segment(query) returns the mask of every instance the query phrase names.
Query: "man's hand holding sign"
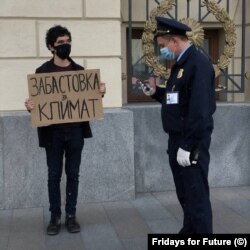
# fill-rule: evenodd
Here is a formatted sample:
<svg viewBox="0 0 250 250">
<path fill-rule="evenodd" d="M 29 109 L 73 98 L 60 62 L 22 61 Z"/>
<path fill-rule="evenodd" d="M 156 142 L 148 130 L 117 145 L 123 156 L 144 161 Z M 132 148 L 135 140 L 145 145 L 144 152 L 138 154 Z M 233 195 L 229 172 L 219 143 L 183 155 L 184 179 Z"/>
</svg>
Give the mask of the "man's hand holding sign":
<svg viewBox="0 0 250 250">
<path fill-rule="evenodd" d="M 48 235 L 55 235 L 60 232 L 61 224 L 61 191 L 60 184 L 63 171 L 62 171 L 65 166 L 66 182 L 65 225 L 69 233 L 77 233 L 81 231 L 81 227 L 76 217 L 76 209 L 78 193 L 79 175 L 83 148 L 85 144 L 85 139 L 93 137 L 89 121 L 103 118 L 102 98 L 106 92 L 105 84 L 100 82 L 100 71 L 95 69 L 89 70 L 85 70 L 82 66 L 77 64 L 70 56 L 72 39 L 70 31 L 67 28 L 57 25 L 47 30 L 45 41 L 47 48 L 52 52 L 53 56 L 50 60 L 45 62 L 36 69 L 35 74 L 28 75 L 28 80 L 29 98 L 25 100 L 26 109 L 31 112 L 32 126 L 37 127 L 39 147 L 45 148 L 46 156 L 46 161 L 48 168 L 48 184 L 49 210 L 51 213 L 50 221 L 46 230 Z"/>
</svg>

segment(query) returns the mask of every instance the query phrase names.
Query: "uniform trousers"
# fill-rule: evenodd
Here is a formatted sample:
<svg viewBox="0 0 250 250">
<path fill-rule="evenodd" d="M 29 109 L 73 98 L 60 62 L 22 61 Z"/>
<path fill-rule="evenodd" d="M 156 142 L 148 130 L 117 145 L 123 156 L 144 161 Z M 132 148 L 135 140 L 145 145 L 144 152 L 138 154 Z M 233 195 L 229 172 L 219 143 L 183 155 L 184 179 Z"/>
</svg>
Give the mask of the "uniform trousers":
<svg viewBox="0 0 250 250">
<path fill-rule="evenodd" d="M 203 233 L 212 234 L 212 210 L 211 208 L 208 179 L 209 164 L 210 158 L 209 152 L 209 148 L 211 140 L 211 134 L 209 133 L 198 140 L 197 140 L 196 144 L 199 149 L 199 156 L 197 164 L 186 167 L 180 166 L 177 161 L 177 153 L 182 137 L 181 135 L 169 135 L 168 147 L 169 161 L 173 176 L 176 189 L 177 196 L 183 210 L 184 216 L 183 227 L 179 233 L 182 234 L 201 234 Z"/>
<path fill-rule="evenodd" d="M 76 211 L 77 198 L 78 194 L 79 172 L 80 165 L 81 161 L 81 155 L 84 144 L 82 133 L 82 129 L 80 126 L 72 127 L 68 126 L 62 127 L 58 127 L 54 126 L 52 133 L 51 143 L 45 147 L 46 151 L 47 162 L 48 170 L 48 190 L 50 207 L 50 211 L 53 216 L 61 216 L 61 198 L 60 185 L 63 167 L 64 159 L 64 155 L 65 157 L 66 188 L 66 203 L 65 208 L 66 214 L 75 215 Z"/>
</svg>

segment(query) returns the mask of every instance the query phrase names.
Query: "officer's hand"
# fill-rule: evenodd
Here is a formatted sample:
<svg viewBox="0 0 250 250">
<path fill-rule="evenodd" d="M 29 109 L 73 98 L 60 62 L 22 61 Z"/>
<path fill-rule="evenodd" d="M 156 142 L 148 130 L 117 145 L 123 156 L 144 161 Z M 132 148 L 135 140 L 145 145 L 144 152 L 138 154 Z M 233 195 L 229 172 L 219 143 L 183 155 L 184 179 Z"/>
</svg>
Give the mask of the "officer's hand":
<svg viewBox="0 0 250 250">
<path fill-rule="evenodd" d="M 156 90 L 156 85 L 153 81 L 147 80 L 143 81 L 139 79 L 134 78 L 136 79 L 134 81 L 132 78 L 132 84 L 134 85 L 138 84 L 142 90 L 145 95 L 150 96 L 155 94 Z"/>
<path fill-rule="evenodd" d="M 155 93 L 154 89 L 153 89 L 147 85 L 144 85 L 141 87 L 145 95 L 150 96 L 154 94 Z"/>
<path fill-rule="evenodd" d="M 146 85 L 145 88 L 142 88 L 143 91 L 146 95 L 150 96 L 155 94 L 156 90 L 156 85 L 153 81 L 145 80 L 144 83 Z M 147 89 L 146 87 L 147 85 Z"/>
<path fill-rule="evenodd" d="M 189 166 L 191 165 L 190 160 L 190 152 L 186 151 L 181 148 L 179 148 L 177 154 L 177 161 L 180 166 L 184 167 Z"/>
</svg>

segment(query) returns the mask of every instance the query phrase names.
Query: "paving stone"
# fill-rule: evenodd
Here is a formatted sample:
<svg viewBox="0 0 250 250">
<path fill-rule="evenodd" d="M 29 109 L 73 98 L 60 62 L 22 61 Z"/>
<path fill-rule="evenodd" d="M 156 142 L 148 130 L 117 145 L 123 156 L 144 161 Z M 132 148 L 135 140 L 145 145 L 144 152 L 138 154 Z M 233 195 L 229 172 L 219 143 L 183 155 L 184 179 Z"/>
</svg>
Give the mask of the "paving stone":
<svg viewBox="0 0 250 250">
<path fill-rule="evenodd" d="M 242 199 L 236 199 L 238 200 L 225 201 L 224 203 L 238 214 L 244 218 L 250 221 L 250 200 Z"/>
<path fill-rule="evenodd" d="M 85 249 L 83 243 L 81 235 L 81 233 L 72 234 L 68 233 L 68 232 L 65 227 L 63 223 L 59 234 L 54 236 L 50 236 L 44 233 L 45 235 L 45 243 L 46 249 L 49 248 L 54 249 L 56 246 L 56 249 L 80 249 Z"/>
<path fill-rule="evenodd" d="M 8 249 L 13 250 L 41 250 L 45 249 L 44 240 L 44 235 L 40 233 L 34 232 L 29 232 L 25 231 L 23 232 L 12 232 L 10 236 L 8 247 Z"/>
<path fill-rule="evenodd" d="M 152 194 L 160 201 L 166 205 L 174 204 L 178 204 L 178 200 L 176 195 L 176 191 L 169 191 L 165 192 L 153 192 Z"/>
<path fill-rule="evenodd" d="M 179 232 L 182 226 L 182 223 L 178 221 L 175 218 L 171 217 L 173 218 L 169 218 L 161 220 L 151 220 L 147 221 L 147 223 L 152 231 L 153 233 L 160 234 L 174 234 Z"/>
<path fill-rule="evenodd" d="M 172 215 L 179 221 L 182 222 L 183 218 L 183 214 L 182 209 L 180 205 L 176 196 L 176 195 L 175 191 L 169 191 L 171 192 L 166 192 L 154 193 L 154 195 L 161 203 L 169 212 Z"/>
<path fill-rule="evenodd" d="M 170 192 L 137 194 L 136 200 L 111 202 L 91 203 L 79 204 L 77 208 L 77 216 L 82 228 L 81 233 L 75 234 L 69 234 L 66 229 L 64 223 L 65 211 L 62 205 L 62 225 L 60 234 L 53 236 L 46 235 L 46 228 L 50 218 L 50 213 L 48 207 L 5 210 L 0 210 L 0 250 L 97 250 L 142 250 L 147 249 L 147 237 L 148 233 L 174 233 L 178 232 L 182 224 L 182 213 L 181 208 L 176 197 L 175 191 Z M 213 211 L 214 233 L 250 233 L 249 203 L 248 194 L 250 187 L 219 188 L 212 188 L 211 196 Z"/>
<path fill-rule="evenodd" d="M 217 188 L 215 189 L 210 189 L 210 193 L 212 198 L 219 199 L 217 200 L 223 201 L 237 199 L 239 198 L 239 193 L 233 188 L 228 189 L 224 188 Z"/>
<path fill-rule="evenodd" d="M 116 231 L 120 239 L 124 239 L 133 238 L 143 237 L 149 233 L 151 233 L 151 231 L 139 213 L 133 206 L 130 202 L 112 202 L 104 204 L 104 207 L 108 216 L 108 217 Z"/>
<path fill-rule="evenodd" d="M 7 250 L 8 248 L 9 235 L 8 234 L 6 235 L 0 235 L 0 249 L 3 250 Z"/>
<path fill-rule="evenodd" d="M 135 200 L 131 201 L 131 202 L 135 207 L 141 215 L 145 220 L 155 220 L 171 218 L 172 216 L 169 212 L 155 197 L 150 194 L 141 194 L 137 196 Z"/>
<path fill-rule="evenodd" d="M 82 232 L 81 232 L 83 239 L 84 246 L 89 250 L 100 250 L 98 249 L 106 250 L 110 250 L 114 249 L 115 250 L 119 250 L 123 249 L 122 245 L 116 234 L 116 233 L 110 224 L 87 224 L 89 225 L 84 225 Z"/>
<path fill-rule="evenodd" d="M 77 217 L 81 223 L 85 224 L 83 225 L 90 224 L 105 224 L 109 223 L 109 221 L 103 206 L 101 203 L 90 203 L 88 204 L 79 204 L 77 207 Z"/>
<path fill-rule="evenodd" d="M 130 239 L 126 239 L 122 240 L 123 247 L 127 250 L 143 250 L 147 249 L 147 237 L 141 237 L 143 238 Z"/>
<path fill-rule="evenodd" d="M 236 213 L 231 209 L 226 206 L 223 202 L 218 201 L 214 201 L 212 202 L 213 212 L 213 217 L 217 224 L 224 230 L 228 233 L 250 233 L 250 220 L 247 220 L 240 215 Z"/>
<path fill-rule="evenodd" d="M 10 230 L 11 223 L 12 217 L 12 210 L 0 210 L 0 235 L 5 235 L 9 234 Z"/>
<path fill-rule="evenodd" d="M 28 234 L 32 232 L 33 233 L 39 233 L 43 232 L 43 209 L 41 208 L 27 208 L 25 209 L 17 209 L 13 210 L 13 217 L 11 225 L 11 233 L 24 233 L 26 232 Z"/>
<path fill-rule="evenodd" d="M 239 195 L 245 198 L 250 200 L 250 186 L 241 186 L 239 187 L 234 187 L 233 189 L 237 192 L 238 192 Z"/>
</svg>

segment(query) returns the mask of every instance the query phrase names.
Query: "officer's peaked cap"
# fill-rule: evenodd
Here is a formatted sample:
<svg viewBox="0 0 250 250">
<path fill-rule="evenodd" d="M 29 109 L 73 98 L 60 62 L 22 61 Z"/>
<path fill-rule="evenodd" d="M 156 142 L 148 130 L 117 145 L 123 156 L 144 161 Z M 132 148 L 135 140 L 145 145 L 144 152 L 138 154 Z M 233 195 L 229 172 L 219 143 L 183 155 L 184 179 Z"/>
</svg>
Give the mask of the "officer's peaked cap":
<svg viewBox="0 0 250 250">
<path fill-rule="evenodd" d="M 191 30 L 188 26 L 182 23 L 175 20 L 176 19 L 172 19 L 161 17 L 156 17 L 157 25 L 157 29 L 155 33 L 155 37 L 165 35 L 182 35 L 186 36 L 186 32 Z"/>
</svg>

